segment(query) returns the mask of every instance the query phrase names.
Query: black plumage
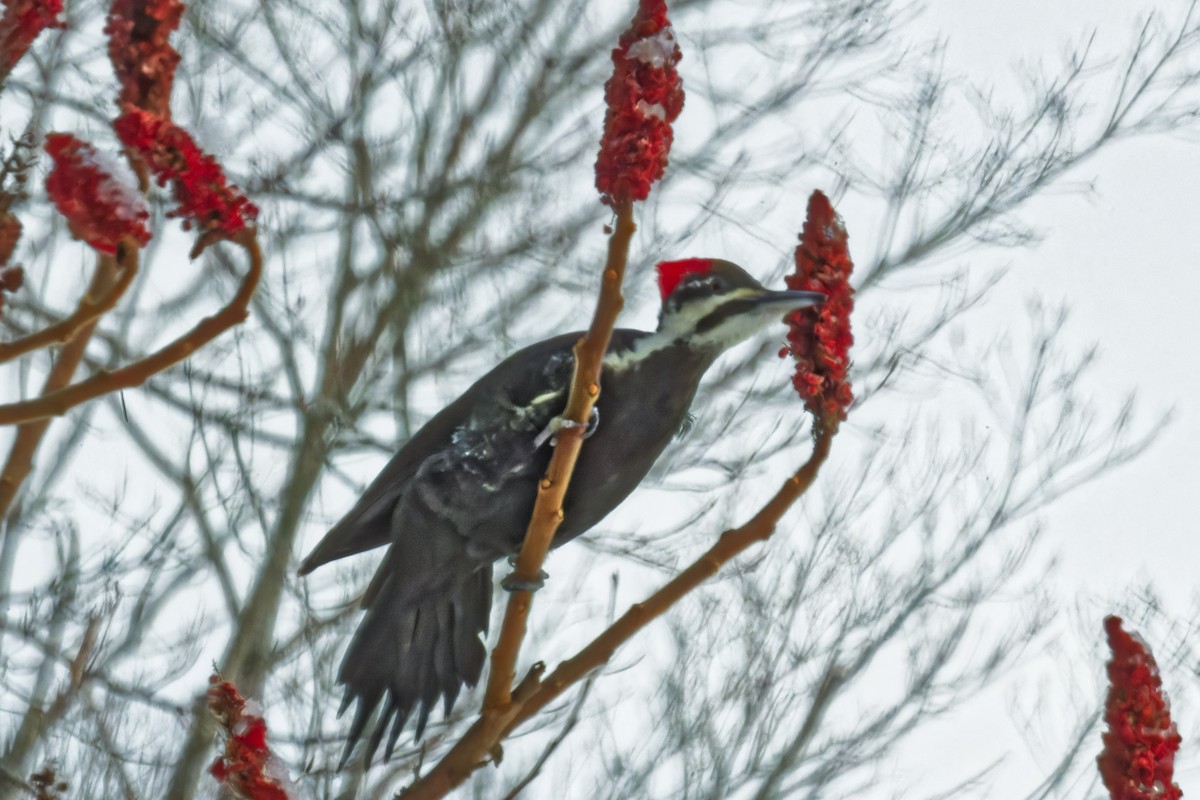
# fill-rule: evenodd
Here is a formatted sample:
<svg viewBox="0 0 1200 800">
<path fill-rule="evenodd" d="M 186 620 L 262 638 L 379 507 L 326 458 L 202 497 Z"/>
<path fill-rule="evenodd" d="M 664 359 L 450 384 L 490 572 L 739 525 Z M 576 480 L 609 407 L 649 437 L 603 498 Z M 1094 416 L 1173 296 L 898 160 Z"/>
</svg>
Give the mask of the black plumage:
<svg viewBox="0 0 1200 800">
<path fill-rule="evenodd" d="M 344 656 L 337 680 L 347 688 L 341 711 L 357 700 L 343 764 L 363 733 L 374 708 L 383 706 L 367 744 L 368 760 L 387 735 L 386 757 L 412 715 L 418 739 L 439 699 L 448 713 L 463 686 L 478 683 L 487 653 L 479 635 L 486 634 L 492 603 L 492 563 L 519 550 L 552 449 L 541 435 L 565 406 L 573 369 L 572 348 L 582 333 L 569 333 L 529 346 L 504 360 L 421 428 L 383 469 L 351 510 L 329 532 L 299 567 L 302 575 L 330 561 L 387 544 L 389 548 L 363 599 L 365 615 Z M 564 504 L 564 519 L 552 544 L 557 547 L 591 528 L 635 490 L 672 438 L 689 426 L 689 408 L 703 374 L 719 354 L 792 306 L 813 304 L 821 297 L 810 293 L 768 292 L 732 263 L 696 261 L 706 266 L 668 290 L 658 332 L 616 329 L 602 370 L 597 427 L 582 449 Z"/>
</svg>

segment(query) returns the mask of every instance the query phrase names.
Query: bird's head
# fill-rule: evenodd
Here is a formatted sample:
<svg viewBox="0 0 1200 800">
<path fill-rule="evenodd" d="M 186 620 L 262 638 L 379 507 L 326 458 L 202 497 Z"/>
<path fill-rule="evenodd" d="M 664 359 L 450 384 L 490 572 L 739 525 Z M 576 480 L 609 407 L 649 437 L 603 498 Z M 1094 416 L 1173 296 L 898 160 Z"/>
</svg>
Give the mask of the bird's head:
<svg viewBox="0 0 1200 800">
<path fill-rule="evenodd" d="M 662 302 L 658 332 L 685 340 L 694 347 L 720 352 L 748 338 L 772 322 L 777 322 L 793 310 L 818 304 L 825 300 L 825 295 L 816 292 L 768 290 L 737 265 L 724 260 L 694 258 L 658 263 L 657 270 Z"/>
</svg>

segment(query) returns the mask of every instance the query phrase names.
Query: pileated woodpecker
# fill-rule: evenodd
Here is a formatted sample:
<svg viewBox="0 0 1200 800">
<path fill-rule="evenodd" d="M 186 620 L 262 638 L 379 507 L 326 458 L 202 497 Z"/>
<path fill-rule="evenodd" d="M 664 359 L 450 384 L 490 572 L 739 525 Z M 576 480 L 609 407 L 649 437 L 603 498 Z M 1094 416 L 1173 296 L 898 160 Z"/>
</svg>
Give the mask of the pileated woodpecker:
<svg viewBox="0 0 1200 800">
<path fill-rule="evenodd" d="M 368 743 L 368 761 L 391 724 L 385 757 L 389 757 L 406 720 L 416 710 L 416 737 L 420 737 L 433 707 L 441 698 L 448 713 L 463 684 L 474 686 L 480 677 L 486 653 L 480 634 L 487 634 L 493 589 L 492 564 L 519 551 L 535 503 L 536 484 L 546 471 L 551 453 L 548 433 L 561 423 L 573 370 L 573 346 L 582 334 L 569 333 L 529 346 L 503 361 L 422 427 L 388 463 L 349 512 L 325 536 L 299 567 L 302 575 L 330 561 L 385 545 L 390 547 L 363 598 L 366 613 L 342 661 L 337 681 L 347 687 L 340 714 L 356 699 L 358 703 L 342 763 L 346 763 L 375 706 L 385 703 Z M 684 422 L 702 376 L 722 352 L 793 310 L 821 302 L 825 296 L 813 292 L 768 290 L 735 264 L 715 259 L 689 259 L 658 264 L 662 308 L 656 332 L 615 329 L 602 367 L 601 394 L 564 503 L 564 518 L 553 543 L 557 547 L 593 527 L 636 488 Z"/>
</svg>

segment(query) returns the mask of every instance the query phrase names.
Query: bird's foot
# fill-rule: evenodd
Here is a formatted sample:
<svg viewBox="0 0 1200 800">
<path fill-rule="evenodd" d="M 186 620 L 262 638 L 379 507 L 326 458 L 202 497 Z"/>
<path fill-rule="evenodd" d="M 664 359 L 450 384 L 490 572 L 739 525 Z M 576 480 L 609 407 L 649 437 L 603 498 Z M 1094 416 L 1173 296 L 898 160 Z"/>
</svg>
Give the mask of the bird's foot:
<svg viewBox="0 0 1200 800">
<path fill-rule="evenodd" d="M 557 435 L 561 430 L 579 427 L 586 425 L 559 416 L 555 416 L 547 426 L 534 440 L 534 449 L 540 448 L 548 440 L 552 447 L 557 444 Z M 595 432 L 599 423 L 599 409 L 593 406 L 584 431 L 584 439 L 590 438 Z"/>
<path fill-rule="evenodd" d="M 515 573 L 511 573 L 502 580 L 501 587 L 505 590 L 511 592 L 523 591 L 530 592 L 534 592 L 543 587 L 549 576 L 544 570 L 539 570 L 539 576 L 533 580 L 524 580 L 518 579 Z M 509 566 L 516 567 L 517 556 L 513 555 L 508 557 Z"/>
<path fill-rule="evenodd" d="M 600 415 L 597 407 L 593 406 L 590 412 L 586 428 L 584 434 L 584 439 L 590 438 L 598 428 Z"/>
</svg>

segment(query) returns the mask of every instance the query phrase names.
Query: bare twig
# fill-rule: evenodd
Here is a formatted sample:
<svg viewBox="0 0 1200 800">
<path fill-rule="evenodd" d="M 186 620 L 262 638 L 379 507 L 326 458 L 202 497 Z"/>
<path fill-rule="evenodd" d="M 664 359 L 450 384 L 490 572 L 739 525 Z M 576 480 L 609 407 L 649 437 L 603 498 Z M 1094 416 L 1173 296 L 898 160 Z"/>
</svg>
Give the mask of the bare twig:
<svg viewBox="0 0 1200 800">
<path fill-rule="evenodd" d="M 832 435 L 826 434 L 817 438 L 810 458 L 747 523 L 737 528 L 725 531 L 714 545 L 677 576 L 643 602 L 633 605 L 619 620 L 571 658 L 565 661 L 531 693 L 508 731 L 528 719 L 589 672 L 607 662 L 619 646 L 709 578 L 716 574 L 723 565 L 754 544 L 770 538 L 783 514 L 808 490 L 829 453 Z"/>
<path fill-rule="evenodd" d="M 567 717 L 559 731 L 543 750 L 534 764 L 520 781 L 506 795 L 505 800 L 515 800 L 538 776 L 545 765 L 578 724 L 582 711 L 599 671 L 591 672 L 584 681 L 579 693 Z M 605 624 L 612 625 L 615 617 L 615 608 L 618 584 L 618 575 L 614 572 L 611 578 L 611 586 L 608 611 Z"/>
<path fill-rule="evenodd" d="M 75 312 L 61 321 L 16 340 L 0 343 L 0 364 L 37 349 L 51 345 L 70 341 L 86 326 L 93 323 L 115 306 L 131 284 L 138 271 L 138 248 L 130 239 L 117 248 L 116 264 L 120 271 L 115 284 L 99 298 L 89 289 L 80 302 Z"/>
<path fill-rule="evenodd" d="M 628 259 L 629 244 L 636 229 L 630 200 L 614 203 L 616 219 L 608 250 L 599 299 L 590 328 L 574 349 L 575 363 L 570 392 L 562 417 L 580 424 L 562 429 L 545 476 L 539 483 L 535 506 L 513 574 L 520 582 L 535 582 L 563 516 L 562 506 L 583 440 L 584 425 L 600 393 L 600 371 L 615 322 L 623 303 L 621 287 Z M 514 692 L 515 663 L 526 631 L 532 593 L 526 590 L 511 593 L 496 646 L 492 653 L 489 679 L 479 720 L 436 767 L 405 794 L 414 797 L 442 797 L 466 778 L 482 758 L 504 738 L 523 702 L 522 694 L 535 684 L 528 676 Z M 537 667 L 530 676 L 541 673 Z"/>
<path fill-rule="evenodd" d="M 769 538 L 783 515 L 812 484 L 830 449 L 832 435 L 827 432 L 817 437 L 811 457 L 745 525 L 724 532 L 713 546 L 673 579 L 643 602 L 634 605 L 619 619 L 574 656 L 565 661 L 543 681 L 544 664 L 536 664 L 512 693 L 509 706 L 489 714 L 488 708 L 431 772 L 401 795 L 409 800 L 423 800 L 443 797 L 486 763 L 485 756 L 495 753 L 500 741 L 519 725 L 531 718 L 565 691 L 611 658 L 617 648 L 693 590 L 718 572 L 722 565 L 755 543 Z"/>
<path fill-rule="evenodd" d="M 50 420 L 42 418 L 20 425 L 0 478 L 0 523 L 7 518 L 20 488 L 31 470 L 34 456 L 47 430 Z M 96 320 L 77 331 L 75 335 L 61 350 L 43 385 L 42 397 L 53 395 L 69 384 L 84 355 L 88 343 L 95 329 Z M 103 295 L 110 291 L 118 280 L 117 259 L 107 255 L 99 255 L 97 261 L 97 268 L 87 295 Z M 13 537 L 16 533 L 9 528 L 4 535 Z"/>
<path fill-rule="evenodd" d="M 562 506 L 583 440 L 584 426 L 599 395 L 601 366 L 617 316 L 623 304 L 621 287 L 627 263 L 629 245 L 636 228 L 632 213 L 632 202 L 626 201 L 615 204 L 616 224 L 609 241 L 608 255 L 598 304 L 588 333 L 574 346 L 575 364 L 569 397 L 562 417 L 580 424 L 561 431 L 545 477 L 539 484 L 536 503 L 514 571 L 516 580 L 528 583 L 536 581 L 555 533 L 563 518 Z M 503 709 L 510 701 L 517 656 L 525 634 L 532 592 L 516 591 L 511 594 L 497 644 L 492 653 L 491 667 L 483 711 Z"/>
<path fill-rule="evenodd" d="M 253 232 L 244 232 L 234 240 L 247 250 L 250 260 L 249 269 L 234 298 L 217 313 L 202 320 L 187 333 L 157 351 L 134 363 L 110 372 L 98 374 L 80 382 L 26 401 L 0 405 L 0 424 L 15 424 L 61 415 L 73 407 L 111 392 L 138 386 L 155 374 L 181 361 L 224 332 L 245 320 L 248 314 L 248 305 L 261 277 L 262 256 Z"/>
<path fill-rule="evenodd" d="M 782 754 L 755 796 L 755 800 L 768 800 L 780 796 L 780 788 L 784 779 L 795 769 L 816 732 L 825 713 L 847 676 L 837 664 L 830 664 L 827 668 L 799 731 Z"/>
</svg>

